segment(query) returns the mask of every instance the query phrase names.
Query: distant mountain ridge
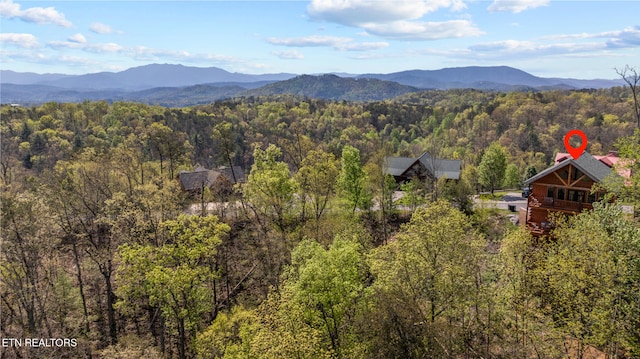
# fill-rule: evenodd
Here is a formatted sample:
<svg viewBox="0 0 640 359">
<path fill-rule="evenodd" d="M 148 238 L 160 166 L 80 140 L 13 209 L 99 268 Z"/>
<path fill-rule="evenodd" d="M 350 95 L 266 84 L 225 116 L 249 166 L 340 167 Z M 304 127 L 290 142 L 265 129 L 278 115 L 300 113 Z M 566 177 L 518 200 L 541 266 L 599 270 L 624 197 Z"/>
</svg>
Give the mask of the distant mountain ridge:
<svg viewBox="0 0 640 359">
<path fill-rule="evenodd" d="M 68 75 L 55 79 L 49 78 L 29 83 L 21 82 L 21 84 L 33 84 L 53 86 L 64 88 L 102 90 L 107 89 L 132 90 L 142 90 L 157 87 L 176 87 L 196 85 L 206 83 L 235 82 L 279 81 L 288 79 L 295 76 L 294 74 L 271 74 L 255 75 L 236 73 L 232 73 L 216 67 L 203 68 L 169 64 L 152 64 L 133 68 L 118 72 L 103 72 L 72 76 Z M 11 78 L 19 78 L 17 73 L 12 73 Z M 2 79 L 2 83 L 16 83 Z M 2 72 L 0 78 L 4 78 L 4 72 Z"/>
<path fill-rule="evenodd" d="M 545 79 L 534 76 L 523 71 L 505 66 L 491 67 L 483 67 L 474 66 L 470 67 L 448 68 L 437 70 L 411 70 L 388 74 L 363 74 L 358 77 L 375 78 L 402 83 L 413 86 L 424 88 L 450 88 L 485 82 L 506 85 L 521 85 L 533 87 L 550 85 L 551 83 Z"/>
<path fill-rule="evenodd" d="M 68 77 L 72 77 L 74 75 L 54 74 L 41 74 L 30 72 L 17 72 L 9 70 L 0 70 L 0 83 L 4 84 L 5 83 L 24 85 L 36 84 L 37 82 L 53 81 Z"/>
<path fill-rule="evenodd" d="M 249 90 L 239 94 L 242 96 L 263 96 L 283 94 L 288 94 L 332 100 L 363 101 L 377 101 L 399 96 L 406 93 L 419 91 L 422 89 L 390 81 L 386 81 L 373 78 L 363 78 L 341 77 L 331 74 L 326 74 L 318 76 L 303 75 L 287 80 L 277 82 L 263 86 L 253 90 Z"/>
<path fill-rule="evenodd" d="M 4 103 L 35 104 L 49 101 L 74 102 L 86 100 L 133 101 L 174 106 L 185 106 L 210 102 L 221 99 L 242 96 L 253 96 L 285 93 L 334 100 L 368 101 L 392 98 L 408 92 L 432 89 L 466 88 L 499 91 L 530 91 L 556 89 L 604 88 L 624 85 L 623 80 L 588 80 L 553 78 L 541 78 L 508 66 L 446 68 L 438 70 L 410 70 L 385 74 L 343 74 L 299 75 L 288 73 L 264 74 L 257 75 L 230 72 L 216 67 L 205 68 L 166 64 L 153 64 L 132 68 L 119 72 L 103 72 L 80 75 L 20 73 L 8 70 L 0 70 L 0 101 Z"/>
<path fill-rule="evenodd" d="M 357 75 L 361 78 L 374 78 L 401 83 L 405 85 L 423 88 L 443 89 L 460 88 L 491 89 L 497 90 L 510 87 L 528 87 L 536 89 L 547 87 L 596 88 L 605 88 L 623 85 L 622 80 L 603 80 L 599 79 L 589 80 L 554 78 L 543 78 L 532 75 L 524 71 L 506 66 L 496 66 L 488 67 L 470 66 L 468 67 L 446 68 L 438 70 L 410 70 L 387 74 L 367 74 Z"/>
</svg>

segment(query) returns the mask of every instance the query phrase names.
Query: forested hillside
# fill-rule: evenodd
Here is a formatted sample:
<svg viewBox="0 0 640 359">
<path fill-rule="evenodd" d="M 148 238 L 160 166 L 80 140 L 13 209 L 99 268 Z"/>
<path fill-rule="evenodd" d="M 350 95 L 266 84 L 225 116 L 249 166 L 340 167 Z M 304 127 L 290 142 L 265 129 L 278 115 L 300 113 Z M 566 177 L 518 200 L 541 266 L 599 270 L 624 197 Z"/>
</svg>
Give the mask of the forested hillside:
<svg viewBox="0 0 640 359">
<path fill-rule="evenodd" d="M 328 100 L 365 101 L 378 101 L 390 98 L 393 98 L 405 93 L 419 91 L 418 88 L 400 84 L 400 83 L 369 78 L 345 78 L 327 74 L 319 76 L 302 75 L 288 80 L 272 83 L 256 89 L 247 91 L 238 95 L 243 96 L 263 96 L 288 94 Z"/>
<path fill-rule="evenodd" d="M 360 103 L 303 98 L 287 95 L 243 98 L 187 108 L 171 108 L 124 102 L 47 103 L 37 107 L 1 106 L 2 249 L 0 253 L 0 335 L 4 338 L 74 338 L 77 346 L 28 348 L 2 344 L 2 357 L 57 358 L 532 358 L 640 358 L 640 223 L 613 204 L 595 205 L 596 210 L 558 221 L 553 238 L 532 239 L 527 232 L 512 225 L 500 211 L 473 210 L 468 196 L 484 190 L 478 176 L 481 160 L 490 145 L 504 150 L 511 168 L 510 185 L 518 185 L 526 176 L 548 167 L 563 146 L 563 137 L 570 129 L 581 129 L 589 138 L 588 152 L 599 155 L 617 149 L 622 157 L 640 160 L 640 138 L 630 90 L 621 87 L 602 90 L 500 93 L 466 90 L 413 92 L 391 101 Z M 391 194 L 398 188 L 383 172 L 384 156 L 416 156 L 426 151 L 440 158 L 463 160 L 460 182 L 410 183 L 402 186 L 406 197 L 395 203 Z M 244 167 L 248 181 L 238 186 L 220 185 L 191 196 L 180 190 L 179 171 L 237 165 Z M 628 187 L 609 186 L 620 202 L 635 204 L 640 198 L 639 171 L 635 171 Z"/>
</svg>

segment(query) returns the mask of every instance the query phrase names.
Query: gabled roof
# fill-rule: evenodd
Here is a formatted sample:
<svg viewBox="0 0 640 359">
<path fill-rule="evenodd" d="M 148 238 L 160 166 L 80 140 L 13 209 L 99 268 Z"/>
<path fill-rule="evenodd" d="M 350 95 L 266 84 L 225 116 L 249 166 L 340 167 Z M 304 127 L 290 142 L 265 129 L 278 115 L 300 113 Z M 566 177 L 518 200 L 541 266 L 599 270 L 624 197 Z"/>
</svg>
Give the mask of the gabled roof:
<svg viewBox="0 0 640 359">
<path fill-rule="evenodd" d="M 189 191 L 200 191 L 204 187 L 209 187 L 212 185 L 219 174 L 209 170 L 199 167 L 194 172 L 181 171 L 179 174 L 179 179 L 182 186 L 184 190 Z"/>
<path fill-rule="evenodd" d="M 245 175 L 241 166 L 226 167 L 224 166 L 214 170 L 216 171 L 223 175 L 232 183 L 233 183 L 246 182 L 246 180 Z M 235 176 L 235 182 L 234 181 L 234 174 Z"/>
<path fill-rule="evenodd" d="M 460 178 L 461 166 L 461 160 L 450 160 L 440 159 L 434 158 L 425 152 L 419 158 L 419 160 L 429 171 L 432 174 L 438 179 L 445 177 L 448 179 L 453 179 L 457 180 Z"/>
<path fill-rule="evenodd" d="M 618 163 L 621 159 L 616 151 L 611 151 L 606 155 L 591 155 L 596 159 L 600 161 L 609 167 L 611 167 Z M 568 159 L 572 158 L 569 153 L 564 153 L 560 152 L 557 153 L 554 161 L 556 164 Z"/>
<path fill-rule="evenodd" d="M 416 162 L 416 158 L 404 157 L 387 157 L 385 163 L 386 167 L 385 169 L 386 173 L 390 174 L 394 176 L 401 176 L 410 166 Z"/>
<path fill-rule="evenodd" d="M 426 152 L 417 158 L 407 157 L 386 157 L 385 172 L 394 176 L 399 177 L 403 176 L 406 171 L 418 163 L 423 167 L 434 177 L 438 179 L 445 177 L 448 179 L 458 180 L 460 178 L 461 166 L 461 160 L 449 160 L 433 158 Z"/>
<path fill-rule="evenodd" d="M 547 175 L 572 164 L 595 182 L 600 182 L 602 181 L 613 172 L 609 167 L 587 152 L 585 152 L 576 160 L 569 156 L 560 162 L 551 167 L 548 168 L 523 182 L 528 185 L 546 176 Z"/>
<path fill-rule="evenodd" d="M 241 166 L 233 166 L 233 168 L 227 167 L 223 167 L 213 170 L 208 170 L 202 167 L 197 167 L 194 172 L 181 171 L 179 174 L 179 180 L 184 190 L 189 191 L 198 191 L 202 190 L 203 186 L 206 187 L 211 188 L 219 178 L 220 176 L 224 176 L 232 184 L 240 182 L 246 182 L 246 178 Z M 234 173 L 235 175 L 235 182 L 234 179 Z"/>
</svg>

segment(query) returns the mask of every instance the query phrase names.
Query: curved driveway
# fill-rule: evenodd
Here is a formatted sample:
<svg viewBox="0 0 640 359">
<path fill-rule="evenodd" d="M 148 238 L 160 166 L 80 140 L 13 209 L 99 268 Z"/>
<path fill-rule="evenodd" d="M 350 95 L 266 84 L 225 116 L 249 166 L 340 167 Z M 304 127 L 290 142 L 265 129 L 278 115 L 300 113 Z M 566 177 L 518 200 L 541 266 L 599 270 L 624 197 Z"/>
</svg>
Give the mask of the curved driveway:
<svg viewBox="0 0 640 359">
<path fill-rule="evenodd" d="M 500 200 L 480 200 L 478 195 L 474 196 L 474 208 L 495 208 L 508 210 L 510 205 L 515 206 L 516 213 L 520 207 L 526 208 L 527 200 L 522 197 L 521 193 L 513 192 L 509 192 Z"/>
</svg>

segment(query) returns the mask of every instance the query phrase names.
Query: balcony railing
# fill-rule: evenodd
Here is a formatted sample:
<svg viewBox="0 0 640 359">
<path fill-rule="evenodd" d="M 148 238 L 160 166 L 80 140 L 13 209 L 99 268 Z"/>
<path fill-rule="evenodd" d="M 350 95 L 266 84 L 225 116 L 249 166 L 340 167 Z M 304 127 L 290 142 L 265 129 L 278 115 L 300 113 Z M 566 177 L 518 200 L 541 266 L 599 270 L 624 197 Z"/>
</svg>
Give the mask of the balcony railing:
<svg viewBox="0 0 640 359">
<path fill-rule="evenodd" d="M 538 208 L 543 208 L 561 210 L 573 211 L 578 212 L 584 209 L 593 209 L 592 204 L 588 203 L 578 202 L 565 200 L 561 200 L 550 197 L 538 198 L 532 195 L 528 199 L 529 203 L 529 207 Z"/>
</svg>

